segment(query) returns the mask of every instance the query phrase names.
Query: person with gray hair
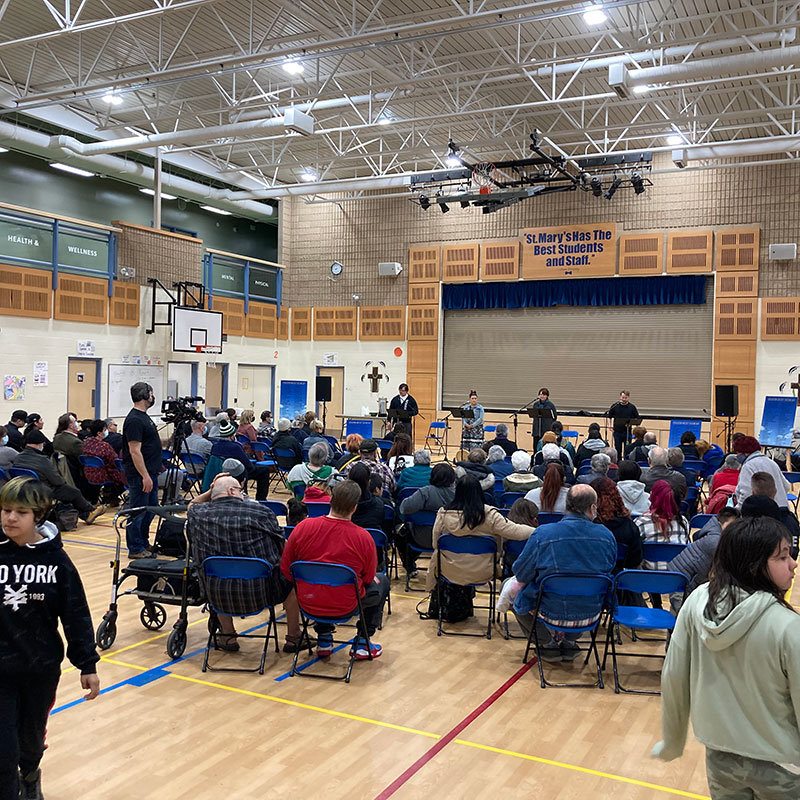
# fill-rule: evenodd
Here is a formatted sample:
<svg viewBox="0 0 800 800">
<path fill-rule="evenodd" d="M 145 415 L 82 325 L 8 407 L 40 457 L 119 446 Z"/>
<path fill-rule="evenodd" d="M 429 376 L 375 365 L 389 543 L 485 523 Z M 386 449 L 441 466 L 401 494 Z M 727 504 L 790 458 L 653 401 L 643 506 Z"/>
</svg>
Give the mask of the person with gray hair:
<svg viewBox="0 0 800 800">
<path fill-rule="evenodd" d="M 287 482 L 290 490 L 294 492 L 299 486 L 305 491 L 309 486 L 315 486 L 326 491 L 335 483 L 339 475 L 338 471 L 328 464 L 329 452 L 329 444 L 325 441 L 318 441 L 312 445 L 308 452 L 308 463 L 300 463 L 291 468 L 287 477 Z"/>
<path fill-rule="evenodd" d="M 711 482 L 710 494 L 724 486 L 736 486 L 738 482 L 741 468 L 741 462 L 737 454 L 730 454 L 726 456 L 721 468 L 714 475 Z"/>
<path fill-rule="evenodd" d="M 191 434 L 184 439 L 182 446 L 182 452 L 201 455 L 207 464 L 213 446 L 212 442 L 205 438 L 204 434 L 207 429 L 207 423 L 203 420 L 191 420 Z M 203 475 L 205 468 L 205 464 L 196 464 L 188 462 L 184 462 L 184 467 L 190 475 L 199 476 Z"/>
<path fill-rule="evenodd" d="M 543 480 L 550 463 L 558 463 L 564 468 L 565 482 L 568 484 L 575 484 L 575 478 L 573 470 L 565 461 L 569 459 L 563 458 L 561 450 L 557 444 L 553 443 L 548 443 L 543 446 L 541 451 L 542 463 L 535 466 L 533 471 L 536 476 Z"/>
<path fill-rule="evenodd" d="M 470 450 L 466 461 L 462 461 L 456 462 L 455 469 L 457 478 L 461 479 L 464 475 L 469 474 L 476 478 L 481 485 L 481 489 L 486 493 L 493 494 L 495 485 L 495 476 L 491 469 L 486 465 L 487 454 L 479 447 L 475 447 Z"/>
<path fill-rule="evenodd" d="M 641 480 L 644 484 L 646 490 L 649 494 L 657 480 L 665 480 L 670 484 L 678 506 L 687 498 L 687 482 L 685 476 L 677 472 L 667 465 L 667 452 L 663 447 L 655 446 L 649 452 L 648 459 L 650 467 L 642 473 Z"/>
<path fill-rule="evenodd" d="M 602 449 L 600 452 L 608 456 L 610 460 L 609 470 L 607 476 L 616 482 L 618 479 L 618 454 L 616 448 L 610 446 Z"/>
<path fill-rule="evenodd" d="M 495 430 L 495 439 L 485 442 L 481 448 L 488 453 L 491 447 L 498 446 L 502 448 L 504 452 L 504 457 L 512 455 L 518 448 L 516 442 L 508 438 L 509 432 L 508 424 L 503 423 L 497 423 Z"/>
<path fill-rule="evenodd" d="M 639 462 L 647 461 L 649 454 L 653 448 L 657 446 L 657 438 L 655 433 L 651 432 L 646 432 L 643 436 L 643 443 L 634 448 L 629 451 L 627 459 Z"/>
<path fill-rule="evenodd" d="M 526 543 L 522 552 L 513 565 L 514 573 L 513 583 L 503 587 L 502 598 L 514 598 L 513 612 L 525 634 L 530 635 L 534 623 L 540 644 L 539 654 L 544 661 L 551 662 L 572 661 L 582 652 L 576 642 L 581 634 L 568 634 L 558 642 L 541 619 L 545 618 L 562 627 L 577 627 L 590 624 L 598 618 L 600 613 L 594 600 L 572 596 L 547 598 L 546 605 L 541 608 L 539 619 L 534 618 L 541 581 L 553 573 L 594 574 L 600 573 L 611 576 L 617 557 L 617 543 L 612 533 L 604 525 L 593 522 L 596 513 L 597 495 L 593 488 L 585 484 L 578 484 L 569 490 L 566 500 L 566 515 L 558 522 L 540 525 Z"/>
<path fill-rule="evenodd" d="M 221 424 L 229 422 L 229 418 L 226 411 L 219 411 L 208 423 L 208 429 L 207 434 L 209 438 L 218 438 Z"/>
<path fill-rule="evenodd" d="M 590 462 L 591 472 L 578 477 L 578 484 L 591 484 L 595 479 L 608 477 L 609 468 L 611 464 L 611 459 L 606 453 L 602 452 L 592 456 Z"/>
<path fill-rule="evenodd" d="M 413 465 L 402 470 L 397 477 L 396 492 L 398 496 L 404 489 L 419 488 L 430 484 L 431 466 L 431 459 L 430 452 L 425 449 L 419 449 L 413 453 Z"/>
<path fill-rule="evenodd" d="M 123 440 L 122 434 L 118 430 L 118 425 L 114 418 L 110 417 L 104 420 L 108 433 L 105 440 L 119 455 L 122 452 Z"/>
<path fill-rule="evenodd" d="M 496 491 L 498 486 L 497 482 L 501 482 L 509 475 L 514 472 L 514 467 L 506 458 L 505 450 L 500 445 L 492 445 L 489 449 L 487 459 L 487 464 L 495 476 L 496 484 Z"/>
<path fill-rule="evenodd" d="M 530 471 L 531 457 L 525 450 L 516 450 L 511 457 L 511 463 L 513 470 L 510 474 L 503 479 L 503 487 L 505 492 L 515 492 L 526 493 L 542 486 L 542 480 Z"/>
</svg>

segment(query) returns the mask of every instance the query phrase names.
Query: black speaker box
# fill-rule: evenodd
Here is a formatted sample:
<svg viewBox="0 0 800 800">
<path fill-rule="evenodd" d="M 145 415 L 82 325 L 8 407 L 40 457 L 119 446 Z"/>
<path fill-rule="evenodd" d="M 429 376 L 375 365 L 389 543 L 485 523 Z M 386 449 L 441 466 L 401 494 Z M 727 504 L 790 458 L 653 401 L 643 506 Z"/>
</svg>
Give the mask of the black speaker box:
<svg viewBox="0 0 800 800">
<path fill-rule="evenodd" d="M 316 391 L 316 402 L 330 402 L 332 399 L 332 378 L 329 376 L 317 376 L 315 389 Z"/>
<path fill-rule="evenodd" d="M 738 416 L 738 385 L 717 385 L 715 388 L 715 415 L 719 417 L 734 417 Z"/>
</svg>

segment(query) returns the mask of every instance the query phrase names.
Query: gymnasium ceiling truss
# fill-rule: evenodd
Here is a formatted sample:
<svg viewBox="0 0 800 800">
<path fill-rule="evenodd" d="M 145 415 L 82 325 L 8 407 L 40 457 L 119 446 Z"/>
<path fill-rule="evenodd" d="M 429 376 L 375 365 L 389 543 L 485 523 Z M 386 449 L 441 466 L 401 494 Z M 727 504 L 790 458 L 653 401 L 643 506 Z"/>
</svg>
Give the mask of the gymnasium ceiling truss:
<svg viewBox="0 0 800 800">
<path fill-rule="evenodd" d="M 528 160 L 527 136 L 540 129 L 542 145 L 576 170 L 579 159 L 631 152 L 668 153 L 658 168 L 704 168 L 795 159 L 800 151 L 798 72 L 800 68 L 799 3 L 792 0 L 716 0 L 608 0 L 588 16 L 586 3 L 563 0 L 300 0 L 0 0 L 0 145 L 23 114 L 81 134 L 80 142 L 52 136 L 53 154 L 78 160 L 136 149 L 149 153 L 157 143 L 164 159 L 228 183 L 226 202 L 256 201 L 298 195 L 310 200 L 343 201 L 385 196 L 411 196 L 411 177 L 447 168 L 445 142 L 454 138 L 473 162 L 503 163 Z"/>
</svg>

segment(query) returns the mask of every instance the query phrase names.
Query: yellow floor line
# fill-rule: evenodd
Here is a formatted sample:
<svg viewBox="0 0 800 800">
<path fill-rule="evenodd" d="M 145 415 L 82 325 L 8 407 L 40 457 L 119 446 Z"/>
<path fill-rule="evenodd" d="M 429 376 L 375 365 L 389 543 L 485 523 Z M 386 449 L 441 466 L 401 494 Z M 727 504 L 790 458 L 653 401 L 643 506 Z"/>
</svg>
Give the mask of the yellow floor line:
<svg viewBox="0 0 800 800">
<path fill-rule="evenodd" d="M 169 677 L 202 685 L 221 689 L 244 695 L 272 701 L 278 703 L 356 721 L 363 722 L 377 726 L 414 734 L 435 739 L 441 738 L 439 734 L 435 734 L 404 726 L 394 724 L 315 706 L 283 698 L 229 686 L 173 673 L 169 673 Z"/>
<path fill-rule="evenodd" d="M 96 553 L 98 548 L 91 546 L 86 546 L 78 545 L 70 543 L 63 543 L 63 547 L 68 548 L 80 549 L 89 550 Z"/>
<path fill-rule="evenodd" d="M 710 800 L 709 795 L 703 795 L 638 780 L 579 766 L 494 747 L 456 738 L 454 742 L 461 745 L 544 764 L 604 778 L 672 794 L 697 800 Z"/>
<path fill-rule="evenodd" d="M 151 667 L 144 667 L 126 662 L 119 661 L 110 658 L 106 656 L 101 656 L 101 661 L 115 665 L 132 669 L 140 671 L 148 671 Z"/>
</svg>

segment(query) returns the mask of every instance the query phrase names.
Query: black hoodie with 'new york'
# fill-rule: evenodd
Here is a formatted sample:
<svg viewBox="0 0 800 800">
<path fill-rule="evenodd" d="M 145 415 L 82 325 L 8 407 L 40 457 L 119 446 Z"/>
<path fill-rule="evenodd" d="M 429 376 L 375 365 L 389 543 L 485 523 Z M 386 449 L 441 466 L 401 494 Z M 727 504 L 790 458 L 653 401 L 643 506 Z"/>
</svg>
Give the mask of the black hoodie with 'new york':
<svg viewBox="0 0 800 800">
<path fill-rule="evenodd" d="M 67 640 L 67 655 L 71 663 L 83 674 L 95 673 L 99 657 L 96 651 L 92 623 L 82 583 L 75 567 L 65 552 L 59 535 L 53 523 L 45 523 L 37 529 L 44 538 L 35 543 L 19 547 L 0 531 L 0 674 L 43 673 L 59 670 L 64 654 L 64 645 L 57 626 L 60 618 Z"/>
</svg>

